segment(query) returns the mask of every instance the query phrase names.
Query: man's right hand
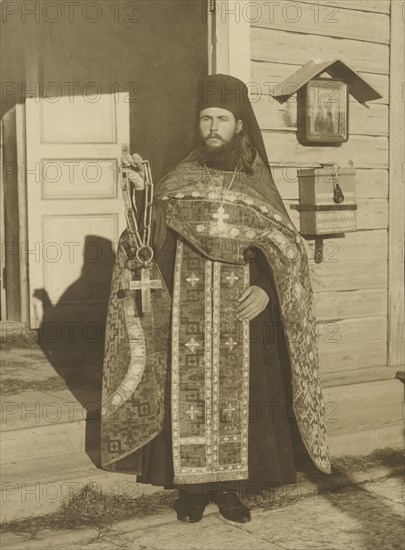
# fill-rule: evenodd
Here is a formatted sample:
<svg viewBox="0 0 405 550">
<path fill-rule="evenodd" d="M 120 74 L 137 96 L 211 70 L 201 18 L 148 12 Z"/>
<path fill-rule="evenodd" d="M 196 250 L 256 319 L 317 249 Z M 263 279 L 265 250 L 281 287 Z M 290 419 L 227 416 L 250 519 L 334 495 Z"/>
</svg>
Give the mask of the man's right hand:
<svg viewBox="0 0 405 550">
<path fill-rule="evenodd" d="M 121 156 L 121 162 L 123 166 L 127 169 L 128 178 L 130 182 L 134 184 L 135 190 L 143 190 L 145 187 L 145 181 L 144 183 L 145 173 L 144 166 L 142 162 L 142 157 L 136 153 L 132 155 L 128 154 Z"/>
</svg>

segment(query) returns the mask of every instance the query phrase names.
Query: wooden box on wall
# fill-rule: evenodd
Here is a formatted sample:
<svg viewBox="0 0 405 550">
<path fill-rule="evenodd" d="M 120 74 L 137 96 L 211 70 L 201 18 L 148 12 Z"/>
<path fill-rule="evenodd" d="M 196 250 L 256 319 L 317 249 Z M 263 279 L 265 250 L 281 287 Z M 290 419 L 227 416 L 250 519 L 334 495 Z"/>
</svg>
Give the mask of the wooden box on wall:
<svg viewBox="0 0 405 550">
<path fill-rule="evenodd" d="M 357 207 L 355 189 L 355 169 L 350 167 L 337 168 L 337 174 L 339 187 L 344 198 L 339 204 L 334 201 L 336 181 L 335 170 L 333 166 L 298 170 L 299 190 L 300 232 L 304 235 L 324 235 L 351 232 L 357 230 L 356 215 Z"/>
</svg>

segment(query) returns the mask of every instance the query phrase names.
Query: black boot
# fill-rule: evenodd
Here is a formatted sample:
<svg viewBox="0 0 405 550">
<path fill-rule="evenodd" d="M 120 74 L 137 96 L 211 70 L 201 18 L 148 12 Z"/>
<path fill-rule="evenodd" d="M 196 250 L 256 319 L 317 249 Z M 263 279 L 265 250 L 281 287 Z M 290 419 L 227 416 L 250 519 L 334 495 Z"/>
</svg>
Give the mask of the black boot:
<svg viewBox="0 0 405 550">
<path fill-rule="evenodd" d="M 235 522 L 242 523 L 246 523 L 250 521 L 251 517 L 249 509 L 241 502 L 236 492 L 228 491 L 223 491 L 215 496 L 215 501 L 218 506 L 220 512 L 223 517 L 228 520 Z"/>
<path fill-rule="evenodd" d="M 203 517 L 203 513 L 206 507 L 207 503 L 206 499 L 201 494 L 184 491 L 180 491 L 179 495 L 174 504 L 174 508 L 177 513 L 177 519 L 184 522 L 193 523 L 200 521 Z"/>
</svg>

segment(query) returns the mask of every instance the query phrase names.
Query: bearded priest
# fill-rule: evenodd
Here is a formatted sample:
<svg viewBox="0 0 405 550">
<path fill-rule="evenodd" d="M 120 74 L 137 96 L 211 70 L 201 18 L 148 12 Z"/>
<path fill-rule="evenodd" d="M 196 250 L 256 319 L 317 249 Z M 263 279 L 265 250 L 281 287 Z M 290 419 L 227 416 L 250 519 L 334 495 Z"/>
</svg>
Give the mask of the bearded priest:
<svg viewBox="0 0 405 550">
<path fill-rule="evenodd" d="M 121 160 L 131 188 L 131 207 L 135 217 L 138 235 L 151 235 L 149 248 L 128 229 L 121 236 L 113 275 L 106 331 L 102 418 L 102 467 L 109 470 L 136 474 L 137 481 L 180 491 L 174 507 L 179 521 L 196 522 L 202 519 L 207 502 L 214 501 L 223 517 L 234 522 L 249 522 L 251 513 L 242 499 L 253 486 L 256 493 L 281 484 L 296 483 L 296 471 L 307 459 L 324 473 L 331 473 L 325 423 L 325 409 L 321 391 L 309 269 L 302 238 L 291 222 L 273 180 L 262 136 L 244 83 L 228 75 L 210 75 L 198 83 L 195 148 L 161 179 L 151 201 L 151 185 L 141 156 L 127 155 Z"/>
</svg>

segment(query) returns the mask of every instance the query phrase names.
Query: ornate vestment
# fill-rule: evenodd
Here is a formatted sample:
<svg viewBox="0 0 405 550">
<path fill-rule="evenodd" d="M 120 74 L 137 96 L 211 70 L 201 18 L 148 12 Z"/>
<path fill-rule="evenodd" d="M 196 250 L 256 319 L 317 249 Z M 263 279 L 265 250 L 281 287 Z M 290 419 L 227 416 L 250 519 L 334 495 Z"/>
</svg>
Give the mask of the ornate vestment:
<svg viewBox="0 0 405 550">
<path fill-rule="evenodd" d="M 238 296 L 250 284 L 248 251 L 252 245 L 262 254 L 273 274 L 290 361 L 293 408 L 302 440 L 315 465 L 323 472 L 330 473 L 323 402 L 320 384 L 315 321 L 312 310 L 312 292 L 307 259 L 302 239 L 290 221 L 269 179 L 269 172 L 258 157 L 252 175 L 240 174 L 232 188 L 218 195 L 218 189 L 211 186 L 198 163 L 187 158 L 159 184 L 155 206 L 154 245 L 157 261 L 152 270 L 152 279 L 162 278 L 162 289 L 152 290 L 152 315 L 141 315 L 138 297 L 128 290 L 130 281 L 139 278 L 139 267 L 132 257 L 126 233 L 121 237 L 113 277 L 106 333 L 102 421 L 102 464 L 104 468 L 119 470 L 120 464 L 161 432 L 165 419 L 165 379 L 169 369 L 171 384 L 170 398 L 174 477 L 175 483 L 192 483 L 244 479 L 248 479 L 249 343 L 249 322 L 237 320 L 235 314 Z M 174 233 L 177 240 L 174 267 L 173 288 L 169 291 L 159 269 L 159 253 L 168 231 Z"/>
</svg>

